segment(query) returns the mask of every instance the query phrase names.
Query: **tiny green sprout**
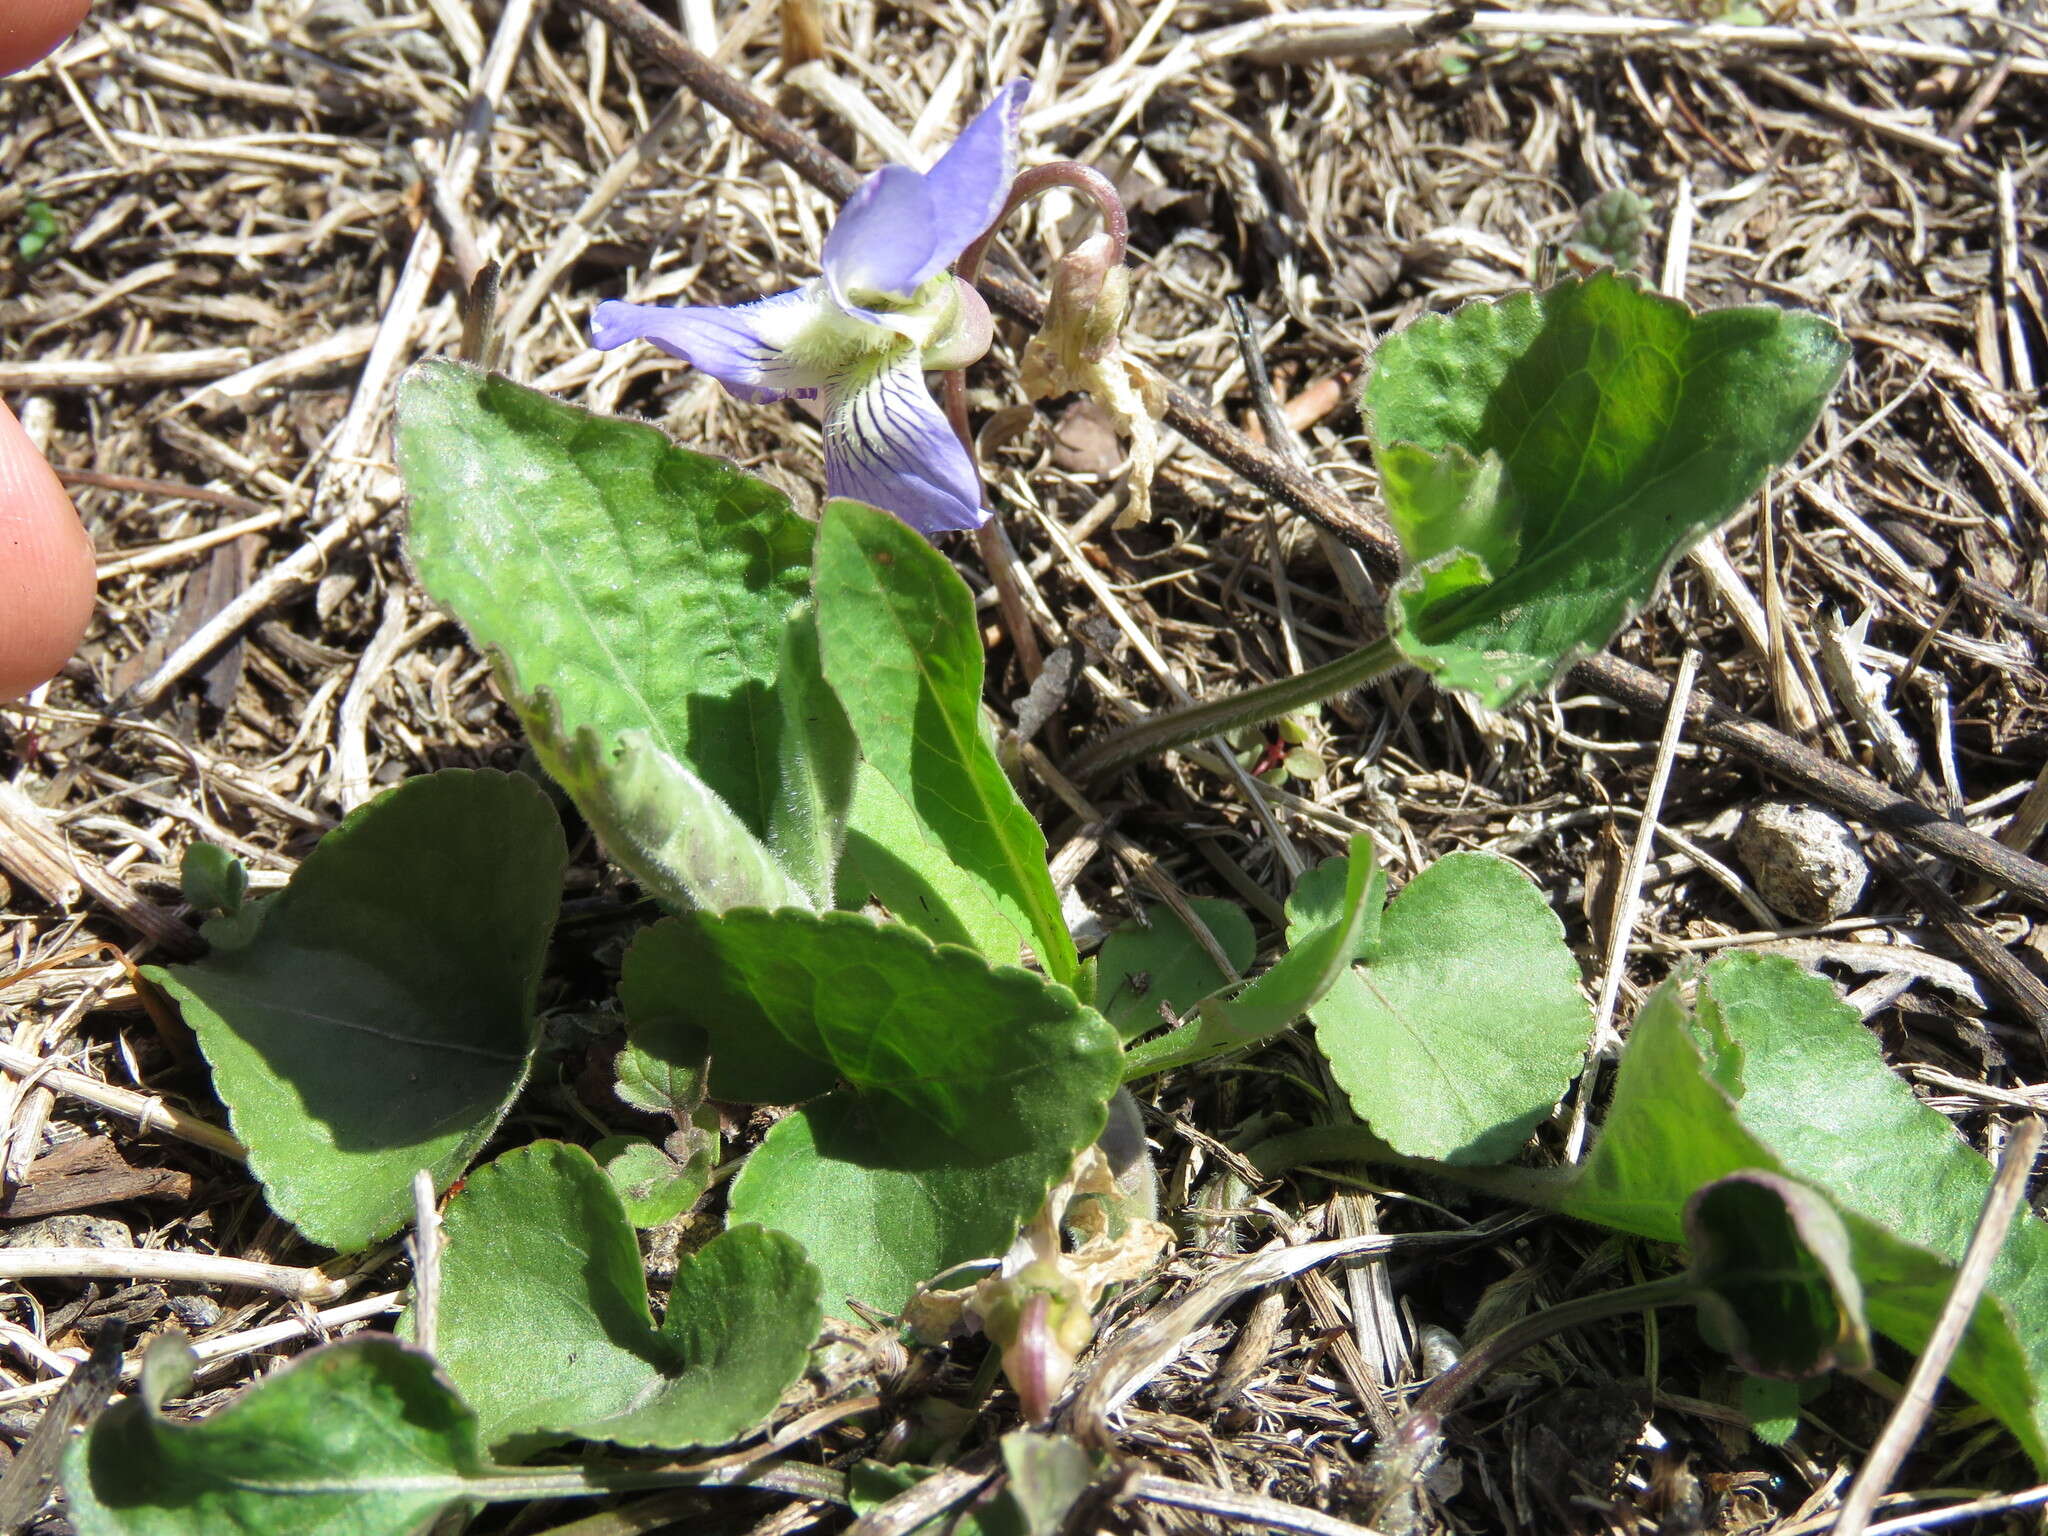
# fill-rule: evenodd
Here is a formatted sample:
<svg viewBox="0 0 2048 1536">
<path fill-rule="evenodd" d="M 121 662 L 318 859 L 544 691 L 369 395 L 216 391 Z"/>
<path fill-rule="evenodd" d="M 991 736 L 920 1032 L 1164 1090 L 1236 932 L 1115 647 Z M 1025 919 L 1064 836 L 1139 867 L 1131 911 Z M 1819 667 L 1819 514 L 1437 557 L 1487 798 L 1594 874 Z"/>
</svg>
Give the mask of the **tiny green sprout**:
<svg viewBox="0 0 2048 1536">
<path fill-rule="evenodd" d="M 242 909 L 248 885 L 248 870 L 235 856 L 217 845 L 200 842 L 188 846 L 181 863 L 180 878 L 183 897 L 194 908 L 205 911 L 217 911 L 230 918 L 237 916 Z"/>
<path fill-rule="evenodd" d="M 17 253 L 24 262 L 33 264 L 45 256 L 61 236 L 61 227 L 51 205 L 37 198 L 28 202 L 23 208 L 16 240 Z"/>
<path fill-rule="evenodd" d="M 1565 258 L 1584 273 L 1608 265 L 1621 272 L 1632 271 L 1640 259 L 1645 238 L 1650 228 L 1654 209 L 1647 199 L 1629 188 L 1612 188 L 1583 205 L 1574 232 L 1564 249 Z"/>
</svg>

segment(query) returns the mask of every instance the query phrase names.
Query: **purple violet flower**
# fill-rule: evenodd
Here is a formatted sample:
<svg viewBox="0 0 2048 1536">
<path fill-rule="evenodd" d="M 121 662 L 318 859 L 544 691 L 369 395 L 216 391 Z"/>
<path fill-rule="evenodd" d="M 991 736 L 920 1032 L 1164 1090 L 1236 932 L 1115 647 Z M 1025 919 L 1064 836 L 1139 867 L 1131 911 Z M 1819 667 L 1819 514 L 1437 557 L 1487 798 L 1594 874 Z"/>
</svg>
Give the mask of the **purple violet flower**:
<svg viewBox="0 0 2048 1536">
<path fill-rule="evenodd" d="M 729 307 L 669 307 L 607 300 L 591 317 L 592 339 L 603 350 L 640 338 L 708 373 L 739 399 L 757 402 L 823 394 L 827 495 L 857 499 L 889 510 L 926 535 L 980 526 L 986 519 L 974 466 L 924 383 L 924 370 L 961 368 L 983 356 L 992 327 L 981 297 L 947 271 L 962 252 L 998 218 L 1016 174 L 1018 126 L 1027 82 L 1005 85 L 928 172 L 892 163 L 873 173 L 844 205 L 823 246 L 822 276 L 788 292 Z"/>
</svg>

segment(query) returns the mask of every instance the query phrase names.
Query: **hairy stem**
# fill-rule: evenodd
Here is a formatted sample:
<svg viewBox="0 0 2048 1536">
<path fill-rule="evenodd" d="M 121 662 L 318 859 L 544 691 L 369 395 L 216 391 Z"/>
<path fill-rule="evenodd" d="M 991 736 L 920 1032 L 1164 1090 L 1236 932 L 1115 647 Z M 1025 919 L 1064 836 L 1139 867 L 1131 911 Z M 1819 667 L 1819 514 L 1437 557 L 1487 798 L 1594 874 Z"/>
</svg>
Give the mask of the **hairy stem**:
<svg viewBox="0 0 2048 1536">
<path fill-rule="evenodd" d="M 1384 637 L 1311 671 L 1181 708 L 1157 712 L 1099 741 L 1075 757 L 1067 767 L 1068 776 L 1078 780 L 1109 773 L 1145 757 L 1247 725 L 1256 724 L 1343 693 L 1408 662 L 1391 638 Z"/>
</svg>

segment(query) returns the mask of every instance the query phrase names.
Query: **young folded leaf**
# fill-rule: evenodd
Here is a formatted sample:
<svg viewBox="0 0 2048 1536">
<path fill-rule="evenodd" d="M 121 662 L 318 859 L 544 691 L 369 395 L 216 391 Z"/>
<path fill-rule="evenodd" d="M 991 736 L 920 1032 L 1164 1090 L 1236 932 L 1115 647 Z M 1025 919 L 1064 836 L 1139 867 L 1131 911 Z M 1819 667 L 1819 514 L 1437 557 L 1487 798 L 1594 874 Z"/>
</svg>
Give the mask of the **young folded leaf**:
<svg viewBox="0 0 2048 1536">
<path fill-rule="evenodd" d="M 1695 1191 L 1684 1212 L 1693 1276 L 1709 1293 L 1698 1305 L 1704 1334 L 1754 1375 L 1796 1379 L 1835 1369 L 1861 1370 L 1870 1364 L 1869 1334 L 1850 1237 L 1838 1213 L 1815 1191 L 1767 1170 L 1751 1169 L 1730 1174 Z"/>
<path fill-rule="evenodd" d="M 1603 645 L 1653 595 L 1672 562 L 1736 511 L 1805 440 L 1850 357 L 1840 330 L 1819 316 L 1760 306 L 1697 313 L 1645 290 L 1635 278 L 1606 271 L 1419 321 L 1381 342 L 1361 399 L 1392 522 L 1403 543 L 1405 569 L 1388 613 L 1400 651 L 1443 683 L 1500 708 L 1548 682 L 1571 660 Z"/>
<path fill-rule="evenodd" d="M 1518 1182 L 1520 1193 L 1580 1218 L 1666 1241 L 1685 1240 L 1683 1213 L 1695 1190 L 1742 1169 L 1796 1176 L 1825 1196 L 1843 1221 L 1870 1326 L 1911 1350 L 1923 1346 L 1954 1282 L 1953 1260 L 1917 1245 L 1927 1235 L 1873 1220 L 1857 1208 L 1866 1202 L 1852 1185 L 1838 1183 L 1826 1162 L 1811 1156 L 1781 1156 L 1769 1115 L 1751 1115 L 1752 1097 L 1813 1100 L 1837 1126 L 1868 1103 L 1869 1085 L 1849 1082 L 1815 1064 L 1861 1026 L 1820 977 L 1804 981 L 1834 1004 L 1835 1024 L 1819 1008 L 1773 1014 L 1786 1043 L 1768 1057 L 1765 1010 L 1743 1013 L 1711 1000 L 1727 977 L 1762 968 L 1779 980 L 1802 973 L 1782 957 L 1744 957 L 1712 966 L 1698 1021 L 1688 1018 L 1671 983 L 1653 995 L 1636 1017 L 1620 1062 L 1612 1105 L 1586 1162 L 1569 1174 L 1495 1178 L 1502 1189 Z M 2048 1465 L 2048 1429 L 2037 1384 L 2044 1326 L 2038 1298 L 2048 1267 L 2011 1270 L 1979 1304 L 1949 1375 L 2017 1435 L 2038 1466 Z M 1925 1167 L 1897 1138 L 1854 1151 L 1855 1161 L 1887 1160 L 1906 1178 L 1925 1180 Z M 1702 1054 L 1703 1042 L 1727 1065 L 1739 1045 L 1742 1099 L 1730 1098 L 1730 1084 Z M 2022 1217 L 2012 1240 L 2015 1251 L 2032 1252 L 2045 1235 L 2041 1222 Z M 1889 1075 L 1864 1035 L 1874 1070 Z M 1778 1008 L 1789 1007 L 1790 993 L 1778 991 Z M 1819 1038 L 1791 1038 L 1810 1028 Z"/>
<path fill-rule="evenodd" d="M 1916 1097 L 1910 1085 L 1887 1065 L 1879 1041 L 1829 983 L 1784 957 L 1737 953 L 1720 958 L 1706 970 L 1694 1034 L 1717 1081 L 1735 1097 L 1735 1113 L 1745 1130 L 1767 1145 L 1787 1173 L 1824 1192 L 1840 1211 L 1869 1221 L 1938 1257 L 1942 1271 L 1960 1261 L 1993 1181 L 1992 1165 L 1960 1136 L 1953 1121 Z M 1978 1312 L 1980 1327 L 1992 1312 L 2009 1316 L 2025 1358 L 2033 1424 L 2020 1432 L 2040 1465 L 2048 1466 L 2048 1223 L 2023 1211 L 2010 1230 Z M 1873 1327 L 1913 1344 L 1924 1327 L 1923 1313 L 1940 1295 L 1918 1295 L 1908 1284 L 1879 1285 L 1865 1272 L 1867 1303 Z M 1986 1401 L 1958 1367 L 1951 1376 Z"/>
<path fill-rule="evenodd" d="M 1126 1082 L 1254 1045 L 1287 1028 L 1315 1006 L 1350 973 L 1352 961 L 1376 932 L 1385 895 L 1385 874 L 1377 864 L 1370 835 L 1355 834 L 1343 859 L 1327 861 L 1317 900 L 1329 916 L 1233 997 L 1214 997 L 1200 1004 L 1195 1016 L 1169 1032 L 1135 1046 L 1126 1054 L 1124 1072 Z"/>
</svg>

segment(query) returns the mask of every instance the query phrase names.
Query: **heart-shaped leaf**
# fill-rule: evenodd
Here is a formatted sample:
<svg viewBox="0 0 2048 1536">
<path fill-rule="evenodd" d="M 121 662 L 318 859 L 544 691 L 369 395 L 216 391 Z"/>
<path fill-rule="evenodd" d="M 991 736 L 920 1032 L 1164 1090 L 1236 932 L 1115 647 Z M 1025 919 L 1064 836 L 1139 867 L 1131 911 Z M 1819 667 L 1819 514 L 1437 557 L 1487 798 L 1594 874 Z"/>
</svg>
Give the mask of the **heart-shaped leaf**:
<svg viewBox="0 0 2048 1536">
<path fill-rule="evenodd" d="M 608 1137 L 590 1149 L 621 1201 L 633 1227 L 644 1229 L 662 1226 L 687 1210 L 709 1186 L 718 1147 L 716 1110 L 705 1109 L 698 1112 L 708 1124 L 694 1125 L 688 1159 L 682 1160 L 644 1138 L 627 1136 Z"/>
<path fill-rule="evenodd" d="M 756 1427 L 800 1374 L 820 1323 L 818 1275 L 794 1241 L 757 1227 L 733 1227 L 681 1263 L 658 1330 L 650 1312 L 637 1239 L 616 1193 L 589 1153 L 564 1143 L 538 1142 L 505 1154 L 477 1172 L 448 1204 L 437 1349 L 443 1367 L 475 1409 L 486 1444 L 529 1450 L 546 1441 L 580 1437 L 666 1450 L 729 1441 Z"/>
<path fill-rule="evenodd" d="M 1046 866 L 1046 839 L 1000 768 L 983 723 L 984 654 L 971 593 L 943 555 L 896 517 L 859 503 L 838 500 L 827 506 L 818 534 L 815 585 L 824 673 L 843 704 L 865 758 L 896 790 L 917 820 L 959 868 L 984 883 L 1030 935 L 1043 968 L 1059 982 L 1071 981 L 1079 962 Z"/>
<path fill-rule="evenodd" d="M 851 1096 L 832 1094 L 777 1121 L 732 1182 L 729 1198 L 730 1219 L 758 1223 L 797 1238 L 820 1269 L 827 1316 L 853 1319 L 850 1301 L 891 1315 L 900 1313 L 917 1287 L 953 1266 L 1002 1255 L 1072 1161 L 1077 1147 L 1055 1153 L 1051 1145 L 977 1165 L 934 1159 L 903 1167 L 895 1158 L 900 1135 L 887 1134 Z"/>
<path fill-rule="evenodd" d="M 567 854 L 558 816 L 538 783 L 491 771 L 450 770 L 409 781 L 365 806 L 324 837 L 285 890 L 248 910 L 258 918 L 247 942 L 194 963 L 149 971 L 179 1002 L 213 1069 L 214 1083 L 275 1210 L 314 1242 L 349 1251 L 388 1235 L 412 1218 L 412 1176 L 423 1167 L 444 1187 L 460 1173 L 491 1133 L 523 1080 L 538 1033 L 534 1004 Z"/>
<path fill-rule="evenodd" d="M 230 1531 L 250 1536 L 415 1536 L 445 1511 L 477 1500 L 488 1474 L 475 1417 L 439 1375 L 432 1360 L 387 1336 L 365 1334 L 309 1352 L 200 1423 L 179 1423 L 161 1413 L 161 1390 L 183 1373 L 163 1370 L 160 1351 L 190 1351 L 181 1339 L 164 1339 L 152 1348 L 144 1373 L 144 1391 L 109 1408 L 67 1454 L 64 1477 L 70 1519 L 82 1536 L 211 1536 Z"/>
<path fill-rule="evenodd" d="M 1403 653 L 1447 686 L 1469 690 L 1497 708 L 1550 681 L 1572 658 L 1603 645 L 1651 597 L 1672 561 L 1737 510 L 1806 438 L 1846 365 L 1850 348 L 1838 329 L 1818 316 L 1761 306 L 1696 313 L 1611 270 L 1534 293 L 1469 304 L 1450 315 L 1428 316 L 1386 338 L 1377 349 L 1362 400 L 1392 522 L 1403 543 L 1406 567 L 1390 614 Z"/>
<path fill-rule="evenodd" d="M 686 914 L 643 931 L 627 955 L 620 987 L 634 1043 L 654 1055 L 685 1061 L 711 1056 L 710 1092 L 723 1099 L 806 1106 L 778 1123 L 733 1184 L 731 1213 L 798 1236 L 824 1273 L 829 1307 L 849 1296 L 890 1311 L 900 1307 L 914 1285 L 949 1265 L 1001 1252 L 1080 1149 L 1100 1134 L 1118 1077 L 1118 1044 L 1108 1024 L 1063 987 L 1017 968 L 993 967 L 979 954 L 857 916 L 784 911 Z"/>
<path fill-rule="evenodd" d="M 1310 1011 L 1319 1045 L 1357 1114 L 1399 1152 L 1455 1163 L 1497 1162 L 1513 1156 L 1566 1090 L 1582 1059 L 1593 1022 L 1561 924 L 1538 888 L 1512 864 L 1490 855 L 1456 852 L 1424 870 L 1389 903 L 1352 967 Z M 1313 932 L 1318 885 L 1327 885 L 1334 859 L 1307 878 L 1290 907 L 1290 943 L 1300 945 Z"/>
<path fill-rule="evenodd" d="M 629 1043 L 615 1058 L 616 1081 L 615 1092 L 622 1102 L 652 1114 L 672 1116 L 680 1127 L 703 1104 L 705 1063 L 673 1063 L 652 1055 Z"/>
<path fill-rule="evenodd" d="M 776 1104 L 800 1104 L 840 1085 L 867 1103 L 876 1130 L 901 1166 L 926 1166 L 943 1159 L 986 1164 L 1052 1141 L 1070 1153 L 1099 1132 L 1105 1102 L 1116 1085 L 1114 1037 L 1098 1014 L 1080 1004 L 1068 989 L 1013 967 L 993 967 L 979 954 L 851 913 L 812 914 L 789 910 L 685 914 L 656 924 L 638 935 L 623 965 L 621 992 L 636 1045 L 673 1061 L 712 1058 L 708 1092 L 720 1099 Z"/>
<path fill-rule="evenodd" d="M 714 865 L 733 861 L 741 830 L 783 852 L 789 879 L 819 904 L 830 898 L 829 861 L 849 766 L 844 723 L 822 704 L 814 679 L 797 681 L 797 698 L 783 698 L 783 667 L 806 654 L 803 636 L 789 637 L 791 609 L 807 593 L 813 530 L 776 490 L 719 459 L 680 448 L 649 426 L 605 418 L 460 364 L 435 359 L 412 370 L 400 388 L 396 447 L 413 506 L 408 549 L 422 582 L 495 660 L 545 758 L 621 859 L 663 899 L 685 906 L 701 899 L 701 885 L 685 877 L 706 859 L 681 847 L 700 835 L 715 844 Z"/>
</svg>

